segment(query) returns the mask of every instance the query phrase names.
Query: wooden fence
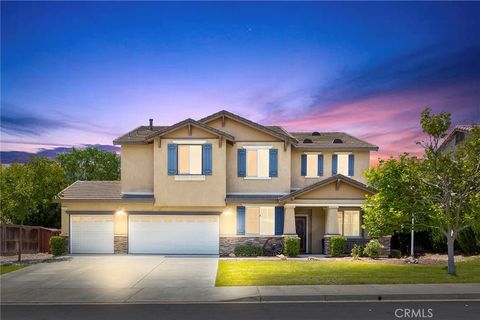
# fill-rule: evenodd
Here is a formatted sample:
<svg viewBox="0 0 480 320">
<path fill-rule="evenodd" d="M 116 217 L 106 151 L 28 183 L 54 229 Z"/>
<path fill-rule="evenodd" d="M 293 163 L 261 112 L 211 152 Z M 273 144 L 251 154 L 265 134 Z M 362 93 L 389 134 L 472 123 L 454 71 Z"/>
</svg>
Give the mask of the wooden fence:
<svg viewBox="0 0 480 320">
<path fill-rule="evenodd" d="M 59 229 L 51 229 L 34 226 L 23 226 L 23 229 L 20 225 L 6 224 L 0 224 L 0 255 L 13 255 L 18 253 L 20 230 L 22 229 L 22 253 L 41 253 L 46 252 L 50 253 L 50 245 L 49 243 L 50 237 L 61 234 Z"/>
</svg>

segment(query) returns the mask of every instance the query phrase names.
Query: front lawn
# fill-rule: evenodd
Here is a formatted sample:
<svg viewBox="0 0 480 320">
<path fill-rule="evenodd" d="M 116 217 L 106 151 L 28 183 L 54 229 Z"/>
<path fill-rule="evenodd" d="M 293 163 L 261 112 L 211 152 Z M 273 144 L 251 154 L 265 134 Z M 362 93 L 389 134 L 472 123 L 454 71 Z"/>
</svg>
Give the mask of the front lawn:
<svg viewBox="0 0 480 320">
<path fill-rule="evenodd" d="M 27 267 L 27 265 L 25 264 L 13 264 L 11 265 L 0 265 L 0 275 L 10 272 Z"/>
<path fill-rule="evenodd" d="M 447 274 L 446 266 L 438 265 L 409 265 L 385 264 L 355 261 L 257 261 L 238 261 L 220 260 L 216 280 L 216 286 L 257 286 L 280 285 L 308 285 L 331 284 L 379 284 L 436 283 L 475 283 L 480 282 L 480 258 L 472 260 L 456 263 L 457 269 L 457 276 L 452 277 Z"/>
</svg>

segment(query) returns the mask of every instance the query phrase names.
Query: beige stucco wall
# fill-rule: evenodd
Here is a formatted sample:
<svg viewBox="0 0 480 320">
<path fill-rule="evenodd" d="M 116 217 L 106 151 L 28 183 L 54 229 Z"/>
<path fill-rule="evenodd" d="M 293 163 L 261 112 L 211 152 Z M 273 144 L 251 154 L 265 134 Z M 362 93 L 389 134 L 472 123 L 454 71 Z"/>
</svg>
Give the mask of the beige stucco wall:
<svg viewBox="0 0 480 320">
<path fill-rule="evenodd" d="M 168 207 L 172 207 L 179 206 L 188 207 L 192 210 L 199 206 L 224 207 L 226 194 L 226 143 L 224 140 L 220 146 L 218 138 L 211 138 L 211 134 L 201 129 L 193 128 L 190 136 L 186 127 L 180 129 L 162 138 L 160 147 L 158 138 L 154 144 L 154 186 L 155 206 Z M 204 181 L 179 181 L 175 180 L 175 176 L 168 176 L 167 162 L 168 144 L 173 142 L 174 139 L 200 139 L 212 144 L 212 175 L 206 176 Z"/>
<path fill-rule="evenodd" d="M 261 142 L 270 141 L 279 141 L 279 139 L 271 135 L 249 126 L 232 119 L 225 118 L 225 125 L 222 125 L 222 119 L 220 118 L 206 123 L 210 126 L 232 135 L 235 137 L 235 141 L 263 141 Z"/>
<path fill-rule="evenodd" d="M 146 145 L 123 145 L 121 153 L 121 174 L 122 192 L 153 192 L 153 186 L 154 188 L 153 180 L 154 176 L 153 172 L 153 144 Z"/>
<path fill-rule="evenodd" d="M 284 142 L 239 142 L 232 146 L 228 144 L 227 151 L 227 193 L 290 193 L 290 171 L 291 167 L 290 162 L 290 145 L 285 152 L 284 149 Z M 237 150 L 246 146 L 256 146 L 254 145 L 265 146 L 269 146 L 278 149 L 278 176 L 265 179 L 245 179 L 247 178 L 237 176 Z"/>
<path fill-rule="evenodd" d="M 324 176 L 317 178 L 308 178 L 301 176 L 301 156 L 304 152 L 294 148 L 292 152 L 291 163 L 291 182 L 292 188 L 302 188 L 332 176 L 332 156 L 335 151 L 326 151 L 318 152 L 324 155 Z M 352 153 L 355 155 L 354 176 L 352 178 L 363 183 L 367 182 L 362 172 L 369 169 L 370 163 L 370 153 L 367 151 L 356 151 Z"/>
</svg>

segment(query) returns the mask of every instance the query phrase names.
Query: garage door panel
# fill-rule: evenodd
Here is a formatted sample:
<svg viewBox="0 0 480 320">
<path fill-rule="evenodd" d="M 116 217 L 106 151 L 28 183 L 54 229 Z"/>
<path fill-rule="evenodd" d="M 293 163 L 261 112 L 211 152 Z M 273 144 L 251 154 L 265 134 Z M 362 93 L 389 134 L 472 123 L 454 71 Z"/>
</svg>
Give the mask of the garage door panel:
<svg viewBox="0 0 480 320">
<path fill-rule="evenodd" d="M 70 237 L 71 245 L 71 253 L 114 253 L 114 233 L 113 216 L 91 215 L 88 216 L 71 216 L 71 233 Z"/>
<path fill-rule="evenodd" d="M 129 220 L 129 253 L 168 254 L 218 254 L 219 250 L 219 225 L 217 216 L 131 216 Z"/>
</svg>

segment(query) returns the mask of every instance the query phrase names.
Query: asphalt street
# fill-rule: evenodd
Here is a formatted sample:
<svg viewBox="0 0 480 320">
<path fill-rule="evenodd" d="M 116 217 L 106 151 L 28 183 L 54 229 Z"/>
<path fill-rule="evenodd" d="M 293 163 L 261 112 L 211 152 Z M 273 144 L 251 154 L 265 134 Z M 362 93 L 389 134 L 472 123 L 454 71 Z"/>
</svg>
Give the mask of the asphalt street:
<svg viewBox="0 0 480 320">
<path fill-rule="evenodd" d="M 480 312 L 480 301 L 431 301 L 395 302 L 380 301 L 376 302 L 309 302 L 239 303 L 173 304 L 130 304 L 64 305 L 3 305 L 1 311 L 1 319 L 9 320 L 24 319 L 60 319 L 64 320 L 73 319 L 107 319 L 124 320 L 139 319 L 143 320 L 154 319 L 204 319 L 209 320 L 262 319 L 287 320 L 298 319 L 408 319 L 478 319 Z"/>
</svg>

